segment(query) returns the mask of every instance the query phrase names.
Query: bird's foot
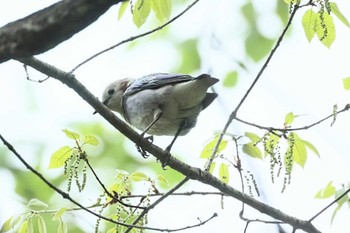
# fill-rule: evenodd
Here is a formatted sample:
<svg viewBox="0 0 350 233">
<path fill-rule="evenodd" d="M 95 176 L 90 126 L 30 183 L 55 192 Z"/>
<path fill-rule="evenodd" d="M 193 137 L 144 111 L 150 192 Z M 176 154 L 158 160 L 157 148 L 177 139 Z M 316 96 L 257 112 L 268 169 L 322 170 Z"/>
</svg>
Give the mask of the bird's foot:
<svg viewBox="0 0 350 233">
<path fill-rule="evenodd" d="M 142 157 L 146 159 L 147 158 L 149 157 L 149 154 L 141 147 L 137 144 L 136 143 L 136 147 L 138 151 L 142 156 Z M 147 140 L 151 143 L 153 143 L 154 138 L 153 137 L 152 135 L 147 137 L 144 137 L 144 134 L 141 134 L 141 137 Z"/>
<path fill-rule="evenodd" d="M 169 146 L 165 149 L 166 156 L 164 160 L 164 161 L 161 162 L 163 170 L 166 170 L 166 166 L 167 166 L 170 160 L 171 156 L 170 149 L 172 148 L 168 148 Z"/>
</svg>

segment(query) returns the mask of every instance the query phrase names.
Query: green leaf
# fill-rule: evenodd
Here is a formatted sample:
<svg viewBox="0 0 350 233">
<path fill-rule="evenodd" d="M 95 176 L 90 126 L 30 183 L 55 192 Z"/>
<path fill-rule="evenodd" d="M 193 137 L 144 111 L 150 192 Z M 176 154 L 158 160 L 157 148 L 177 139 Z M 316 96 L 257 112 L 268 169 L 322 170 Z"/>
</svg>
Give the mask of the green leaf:
<svg viewBox="0 0 350 233">
<path fill-rule="evenodd" d="M 42 216 L 41 215 L 37 215 L 38 219 L 38 227 L 39 233 L 47 233 L 46 223 L 45 222 Z"/>
<path fill-rule="evenodd" d="M 28 219 L 27 233 L 33 233 L 34 232 L 33 225 L 33 218 L 31 217 L 29 218 Z"/>
<path fill-rule="evenodd" d="M 80 138 L 80 135 L 72 131 L 65 129 L 62 131 L 65 132 L 66 136 L 69 138 L 76 140 Z"/>
<path fill-rule="evenodd" d="M 21 225 L 19 228 L 18 233 L 27 233 L 28 231 L 28 220 L 25 220 Z"/>
<path fill-rule="evenodd" d="M 300 139 L 296 133 L 291 133 L 288 139 L 289 148 L 293 151 L 292 157 L 294 162 L 295 162 L 301 166 L 303 169 L 306 162 L 307 157 L 307 153 L 305 145 L 301 139 Z M 294 145 L 293 143 L 291 140 L 294 140 Z M 294 139 L 292 139 L 290 138 L 294 137 Z"/>
<path fill-rule="evenodd" d="M 238 72 L 236 71 L 232 71 L 228 73 L 227 73 L 224 79 L 223 85 L 226 87 L 233 87 L 237 84 L 238 76 Z"/>
<path fill-rule="evenodd" d="M 64 208 L 60 208 L 55 214 L 52 219 L 54 221 L 56 221 L 60 219 L 65 212 L 66 212 L 67 208 L 63 207 Z"/>
<path fill-rule="evenodd" d="M 129 1 L 123 1 L 120 5 L 120 7 L 118 13 L 118 20 L 120 20 L 124 14 L 126 9 L 127 9 L 128 5 L 129 5 Z"/>
<path fill-rule="evenodd" d="M 223 163 L 221 163 L 219 169 L 219 179 L 226 184 L 229 182 L 229 172 L 227 164 Z"/>
<path fill-rule="evenodd" d="M 304 140 L 300 139 L 301 142 L 309 149 L 318 156 L 320 156 L 320 155 L 317 149 L 311 142 Z"/>
<path fill-rule="evenodd" d="M 171 0 L 151 0 L 151 7 L 155 14 L 158 20 L 162 21 L 165 20 L 169 20 L 171 14 L 172 8 L 172 4 Z"/>
<path fill-rule="evenodd" d="M 305 164 L 307 159 L 307 151 L 304 143 L 300 139 L 295 132 L 294 134 L 293 132 L 294 136 L 294 141 L 292 157 L 293 157 L 293 161 L 300 165 L 302 167 L 304 167 Z M 290 146 L 291 145 L 290 143 L 292 142 L 289 142 Z"/>
<path fill-rule="evenodd" d="M 315 197 L 316 198 L 321 199 L 328 198 L 334 195 L 336 190 L 336 189 L 333 185 L 332 183 L 334 182 L 329 182 L 325 188 L 320 190 L 321 191 L 318 191 Z"/>
<path fill-rule="evenodd" d="M 217 135 L 208 143 L 206 145 L 203 149 L 201 153 L 200 158 L 209 159 L 218 141 L 219 135 Z M 218 154 L 226 148 L 227 144 L 227 140 L 223 139 L 222 139 L 218 148 L 217 153 Z"/>
<path fill-rule="evenodd" d="M 150 178 L 143 173 L 139 172 L 135 172 L 130 175 L 130 179 L 132 179 L 132 180 L 137 182 L 140 181 L 150 180 Z"/>
<path fill-rule="evenodd" d="M 341 13 L 336 3 L 334 2 L 330 2 L 331 10 L 332 13 L 344 24 L 348 27 L 350 27 L 350 24 L 346 17 Z"/>
<path fill-rule="evenodd" d="M 11 230 L 12 226 L 13 227 L 11 223 L 12 223 L 12 220 L 14 216 L 11 216 L 10 218 L 5 221 L 1 227 L 0 232 L 0 233 L 4 233 L 10 230 Z"/>
<path fill-rule="evenodd" d="M 308 41 L 311 42 L 311 41 L 314 36 L 316 32 L 317 16 L 317 14 L 311 9 L 310 9 L 306 11 L 302 18 L 302 24 L 304 31 L 305 34 Z"/>
<path fill-rule="evenodd" d="M 330 47 L 335 40 L 336 35 L 335 32 L 335 27 L 332 16 L 325 12 L 322 13 L 318 12 L 317 15 L 316 29 L 316 33 L 319 39 L 326 47 L 330 48 Z M 323 17 L 323 21 L 322 19 Z"/>
<path fill-rule="evenodd" d="M 256 143 L 262 139 L 257 135 L 255 133 L 249 132 L 245 132 L 245 133 L 244 135 L 249 138 L 252 142 Z"/>
<path fill-rule="evenodd" d="M 345 90 L 350 90 L 350 77 L 347 77 L 343 79 L 343 86 Z"/>
<path fill-rule="evenodd" d="M 30 200 L 27 205 L 27 209 L 34 211 L 41 211 L 47 209 L 48 205 L 45 203 L 35 198 L 34 198 Z"/>
<path fill-rule="evenodd" d="M 255 62 L 259 61 L 267 55 L 271 50 L 274 41 L 264 36 L 257 31 L 252 31 L 245 41 L 245 49 L 250 58 L 252 58 Z"/>
<path fill-rule="evenodd" d="M 209 173 L 212 174 L 213 174 L 213 172 L 216 166 L 216 162 L 212 162 L 210 168 L 209 169 Z"/>
<path fill-rule="evenodd" d="M 243 145 L 242 149 L 244 153 L 245 153 L 250 156 L 254 158 L 257 158 L 262 159 L 262 154 L 260 150 L 255 144 L 254 142 L 250 142 L 248 143 Z"/>
<path fill-rule="evenodd" d="M 157 178 L 158 181 L 162 184 L 166 186 L 169 186 L 169 182 L 168 181 L 164 176 L 160 175 L 158 175 Z"/>
<path fill-rule="evenodd" d="M 59 149 L 51 156 L 50 160 L 49 169 L 54 168 L 58 168 L 64 166 L 66 160 L 71 156 L 72 152 L 72 148 L 71 148 L 68 146 L 64 146 Z"/>
<path fill-rule="evenodd" d="M 60 221 L 57 231 L 57 233 L 67 233 L 68 231 L 66 223 L 62 221 Z"/>
<path fill-rule="evenodd" d="M 286 114 L 284 122 L 285 127 L 286 126 L 291 125 L 295 118 L 295 116 L 292 112 L 288 112 L 290 113 Z"/>
<path fill-rule="evenodd" d="M 198 50 L 197 45 L 198 41 L 195 39 L 189 39 L 176 46 L 178 47 L 180 52 L 181 52 L 181 62 L 178 68 L 177 68 L 180 72 L 185 73 L 191 73 L 199 69 L 201 65 L 201 59 Z"/>
<path fill-rule="evenodd" d="M 133 21 L 134 23 L 138 28 L 142 26 L 146 21 L 149 15 L 151 8 L 150 4 L 150 0 L 137 0 L 134 5 L 133 8 Z"/>
<path fill-rule="evenodd" d="M 93 145 L 95 146 L 99 144 L 99 143 L 98 139 L 94 136 L 90 135 L 85 135 L 84 138 L 83 142 L 85 143 L 83 144 L 88 144 Z"/>
</svg>

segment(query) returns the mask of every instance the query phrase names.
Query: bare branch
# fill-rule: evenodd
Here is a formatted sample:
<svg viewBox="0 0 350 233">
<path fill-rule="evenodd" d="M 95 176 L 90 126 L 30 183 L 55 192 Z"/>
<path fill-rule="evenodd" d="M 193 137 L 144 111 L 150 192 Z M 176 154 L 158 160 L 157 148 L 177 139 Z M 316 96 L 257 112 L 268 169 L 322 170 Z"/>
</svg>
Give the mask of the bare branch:
<svg viewBox="0 0 350 233">
<path fill-rule="evenodd" d="M 120 46 L 121 45 L 132 41 L 149 35 L 154 33 L 155 32 L 160 30 L 167 26 L 173 22 L 184 14 L 197 3 L 199 2 L 199 0 L 195 0 L 194 2 L 190 4 L 190 5 L 177 15 L 171 19 L 167 22 L 160 26 L 148 31 L 121 41 L 120 42 L 105 49 L 91 56 L 80 63 L 76 66 L 70 71 L 71 73 L 75 72 L 78 68 L 95 58 L 111 50 Z"/>
<path fill-rule="evenodd" d="M 60 43 L 68 39 L 98 19 L 98 17 L 106 12 L 113 5 L 123 1 L 123 0 L 64 0 L 59 2 L 32 14 L 26 17 L 10 23 L 0 28 L 0 63 L 14 58 L 30 56 L 44 52 L 54 47 Z"/>
<path fill-rule="evenodd" d="M 332 206 L 332 205 L 336 203 L 346 195 L 350 192 L 350 188 L 348 189 L 342 194 L 337 198 L 325 207 L 315 215 L 311 218 L 310 219 L 309 221 L 311 222 L 312 221 L 316 218 L 326 210 Z"/>
<path fill-rule="evenodd" d="M 235 119 L 240 122 L 257 128 L 266 130 L 270 132 L 274 131 L 278 131 L 284 133 L 294 131 L 306 130 L 319 124 L 333 117 L 335 117 L 334 116 L 349 110 L 350 108 L 350 104 L 347 104 L 344 108 L 323 118 L 320 120 L 309 125 L 303 126 L 304 127 L 290 128 L 279 128 L 263 126 L 259 125 L 254 123 L 248 122 L 237 117 Z"/>
<path fill-rule="evenodd" d="M 271 60 L 273 56 L 278 48 L 290 26 L 298 9 L 300 9 L 299 5 L 295 5 L 293 10 L 287 23 L 285 27 L 277 41 L 274 47 L 271 51 L 265 62 L 252 83 L 243 97 L 232 113 L 230 115 L 219 137 L 215 147 L 210 158 L 209 159 L 207 164 L 206 165 L 205 170 L 208 171 L 214 159 L 220 144 L 229 126 L 232 122 L 237 117 L 237 113 L 241 106 L 244 102 L 261 76 L 264 72 Z"/>
<path fill-rule="evenodd" d="M 178 171 L 190 179 L 197 180 L 203 183 L 211 186 L 230 196 L 243 202 L 257 210 L 279 220 L 291 225 L 297 229 L 301 229 L 307 232 L 317 233 L 319 232 L 310 222 L 298 219 L 288 215 L 275 208 L 265 204 L 245 194 L 222 182 L 208 172 L 191 166 L 178 160 L 171 155 L 169 159 L 168 153 L 163 150 L 142 137 L 132 129 L 132 128 L 122 121 L 105 106 L 93 95 L 72 75 L 56 68 L 35 58 L 23 58 L 18 60 L 49 76 L 59 80 L 71 88 L 88 103 L 103 117 L 112 125 L 132 141 L 154 156 L 162 162 L 167 162 L 168 166 Z"/>
<path fill-rule="evenodd" d="M 185 184 L 189 179 L 190 178 L 186 177 L 173 188 L 163 195 L 157 200 L 152 204 L 145 209 L 143 211 L 133 222 L 132 225 L 136 225 L 147 213 L 162 201 L 173 193 Z M 128 227 L 128 229 L 123 233 L 127 233 L 130 232 L 133 228 L 134 227 Z"/>
</svg>

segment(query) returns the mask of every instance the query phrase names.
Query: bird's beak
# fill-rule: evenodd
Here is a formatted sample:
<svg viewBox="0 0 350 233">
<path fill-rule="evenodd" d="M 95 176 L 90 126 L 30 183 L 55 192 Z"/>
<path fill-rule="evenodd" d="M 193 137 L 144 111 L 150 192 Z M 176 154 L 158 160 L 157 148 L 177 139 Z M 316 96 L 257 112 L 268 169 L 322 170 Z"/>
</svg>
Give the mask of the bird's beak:
<svg viewBox="0 0 350 233">
<path fill-rule="evenodd" d="M 109 101 L 109 99 L 106 99 L 106 100 L 102 102 L 106 107 Z M 93 114 L 93 115 L 97 113 L 96 109 Z"/>
</svg>

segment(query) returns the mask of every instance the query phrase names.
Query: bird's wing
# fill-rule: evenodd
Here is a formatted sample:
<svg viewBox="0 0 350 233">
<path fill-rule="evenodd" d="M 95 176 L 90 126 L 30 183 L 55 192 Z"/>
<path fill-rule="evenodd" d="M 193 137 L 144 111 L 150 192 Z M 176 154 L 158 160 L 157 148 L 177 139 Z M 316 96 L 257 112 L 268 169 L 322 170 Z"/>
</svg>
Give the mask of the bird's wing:
<svg viewBox="0 0 350 233">
<path fill-rule="evenodd" d="M 124 94 L 125 95 L 131 95 L 142 90 L 149 89 L 156 89 L 166 85 L 170 85 L 182 82 L 190 81 L 196 79 L 195 77 L 191 77 L 190 75 L 179 74 L 159 73 L 153 73 L 155 74 L 151 74 L 147 75 L 135 80 L 127 89 Z"/>
</svg>

